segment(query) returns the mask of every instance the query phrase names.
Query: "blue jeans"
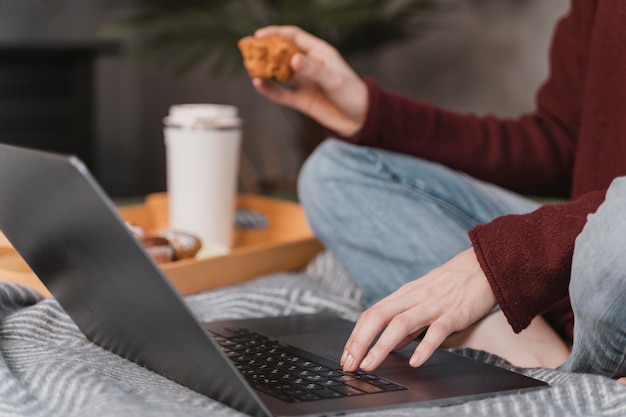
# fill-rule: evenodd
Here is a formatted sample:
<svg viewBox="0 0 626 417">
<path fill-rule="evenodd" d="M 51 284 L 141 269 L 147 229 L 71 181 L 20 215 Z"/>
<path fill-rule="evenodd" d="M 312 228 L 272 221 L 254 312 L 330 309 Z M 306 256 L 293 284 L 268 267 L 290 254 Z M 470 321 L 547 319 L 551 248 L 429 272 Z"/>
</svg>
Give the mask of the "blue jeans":
<svg viewBox="0 0 626 417">
<path fill-rule="evenodd" d="M 626 376 L 626 177 L 619 177 L 613 181 L 607 192 L 604 202 L 594 214 L 590 215 L 583 230 L 576 239 L 569 290 L 575 318 L 573 352 L 561 369 L 570 371 L 603 374 L 614 378 Z"/>
<path fill-rule="evenodd" d="M 312 228 L 319 239 L 338 259 L 362 290 L 365 304 L 369 306 L 398 288 L 405 283 L 422 276 L 470 246 L 467 232 L 476 225 L 486 223 L 502 215 L 527 213 L 536 209 L 538 203 L 496 186 L 476 179 L 438 164 L 409 156 L 372 148 L 357 146 L 331 139 L 324 142 L 305 163 L 299 177 L 299 196 Z M 589 345 L 586 349 L 575 343 L 574 352 L 567 365 L 569 370 L 583 370 L 580 364 L 586 360 L 575 362 L 571 359 L 590 357 L 591 348 L 596 353 L 597 345 Z M 609 354 L 620 364 L 623 373 L 624 347 L 626 340 L 623 330 L 616 342 L 621 351 Z M 593 246 L 613 244 L 599 238 L 603 232 L 595 232 L 587 245 Z M 588 288 L 592 278 L 573 278 L 572 285 Z M 575 308 L 589 309 L 589 303 L 576 304 L 574 291 L 572 295 Z M 583 263 L 588 250 L 580 249 L 576 255 Z M 623 306 L 616 314 L 617 320 L 626 317 L 626 310 Z M 605 363 L 607 355 L 599 353 L 598 362 Z M 596 324 L 588 324 L 588 331 L 597 331 Z M 600 300 L 596 306 L 607 306 L 606 300 Z M 605 340 L 606 334 L 597 334 L 599 340 Z M 591 372 L 608 373 L 594 367 Z M 578 240 L 587 242 L 582 237 L 588 234 L 586 230 Z M 578 334 L 586 333 L 576 326 Z M 622 240 L 626 235 L 626 231 L 622 230 Z M 602 275 L 598 280 L 606 281 Z M 626 271 L 626 264 L 620 270 Z"/>
</svg>

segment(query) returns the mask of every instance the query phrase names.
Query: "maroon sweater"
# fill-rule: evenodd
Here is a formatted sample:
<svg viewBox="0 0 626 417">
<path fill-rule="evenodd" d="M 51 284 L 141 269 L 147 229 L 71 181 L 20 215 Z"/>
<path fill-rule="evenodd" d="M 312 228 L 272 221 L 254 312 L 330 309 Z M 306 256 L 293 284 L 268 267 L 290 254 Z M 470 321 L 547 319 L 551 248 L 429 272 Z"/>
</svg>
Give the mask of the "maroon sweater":
<svg viewBox="0 0 626 417">
<path fill-rule="evenodd" d="M 614 0 L 572 0 L 570 12 L 557 25 L 550 54 L 551 71 L 548 79 L 538 92 L 535 112 L 513 119 L 450 112 L 394 93 L 382 91 L 373 80 L 367 79 L 369 94 L 369 110 L 363 129 L 345 140 L 362 145 L 377 147 L 430 159 L 523 194 L 568 197 L 568 203 L 543 206 L 531 214 L 505 216 L 471 230 L 469 234 L 480 263 L 490 283 L 499 304 L 513 329 L 519 333 L 537 315 L 542 314 L 565 340 L 571 342 L 573 337 L 573 315 L 568 297 L 568 288 L 575 239 L 585 225 L 588 214 L 595 212 L 604 199 L 606 189 L 615 177 L 626 175 L 626 2 Z"/>
</svg>

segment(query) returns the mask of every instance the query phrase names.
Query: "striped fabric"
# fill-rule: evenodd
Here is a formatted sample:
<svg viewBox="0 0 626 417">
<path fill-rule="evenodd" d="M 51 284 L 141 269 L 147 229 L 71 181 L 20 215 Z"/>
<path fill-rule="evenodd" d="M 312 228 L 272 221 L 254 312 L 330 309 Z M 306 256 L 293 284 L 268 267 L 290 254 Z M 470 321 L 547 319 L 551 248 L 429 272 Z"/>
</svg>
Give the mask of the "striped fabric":
<svg viewBox="0 0 626 417">
<path fill-rule="evenodd" d="M 31 291 L 13 284 L 0 283 L 0 416 L 50 417 L 159 416 L 192 416 L 233 417 L 241 414 L 89 343 L 53 299 L 43 299 Z M 349 319 L 355 319 L 362 309 L 358 290 L 329 254 L 325 253 L 312 262 L 305 271 L 264 277 L 246 284 L 190 296 L 187 301 L 195 315 L 202 320 L 254 317 L 327 310 Z M 553 387 L 520 395 L 510 395 L 441 408 L 423 408 L 407 407 L 383 411 L 354 413 L 354 416 L 542 416 L 626 416 L 626 386 L 599 376 L 569 374 L 543 369 L 527 369 L 524 373 L 549 382 Z M 510 366 L 502 360 L 486 353 L 465 349 L 461 353 L 503 367 Z"/>
</svg>

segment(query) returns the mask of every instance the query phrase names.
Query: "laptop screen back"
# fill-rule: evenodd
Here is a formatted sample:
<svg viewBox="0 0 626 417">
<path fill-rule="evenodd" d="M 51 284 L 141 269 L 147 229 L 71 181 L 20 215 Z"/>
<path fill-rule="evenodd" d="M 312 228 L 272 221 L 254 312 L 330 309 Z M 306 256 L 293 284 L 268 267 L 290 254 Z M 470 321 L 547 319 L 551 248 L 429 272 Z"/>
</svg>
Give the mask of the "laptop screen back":
<svg viewBox="0 0 626 417">
<path fill-rule="evenodd" d="M 182 299 L 140 244 L 131 234 L 112 204 L 78 158 L 0 145 L 0 229 L 85 335 L 96 344 L 226 404 L 252 415 L 268 415 L 254 393 L 188 310 Z"/>
</svg>

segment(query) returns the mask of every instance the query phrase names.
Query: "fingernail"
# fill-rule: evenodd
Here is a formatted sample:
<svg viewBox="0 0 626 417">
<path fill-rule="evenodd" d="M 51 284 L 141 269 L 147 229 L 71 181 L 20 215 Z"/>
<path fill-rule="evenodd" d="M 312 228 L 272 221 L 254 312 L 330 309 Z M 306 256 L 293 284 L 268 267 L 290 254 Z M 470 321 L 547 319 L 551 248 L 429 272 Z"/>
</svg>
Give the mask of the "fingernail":
<svg viewBox="0 0 626 417">
<path fill-rule="evenodd" d="M 409 362 L 410 366 L 415 367 L 417 367 L 419 364 L 419 355 L 415 354 L 410 358 Z"/>
<path fill-rule="evenodd" d="M 361 362 L 360 367 L 362 369 L 363 369 L 370 366 L 368 365 L 371 365 L 372 361 L 373 360 L 369 357 L 371 356 L 366 356 L 366 358 Z"/>
<path fill-rule="evenodd" d="M 348 355 L 348 351 L 346 350 L 344 350 L 342 355 L 340 359 L 340 365 L 343 366 L 346 360 Z"/>
<path fill-rule="evenodd" d="M 354 363 L 354 359 L 351 354 L 347 353 L 344 366 L 343 365 L 344 370 L 348 370 L 353 368 L 352 367 Z"/>
</svg>

